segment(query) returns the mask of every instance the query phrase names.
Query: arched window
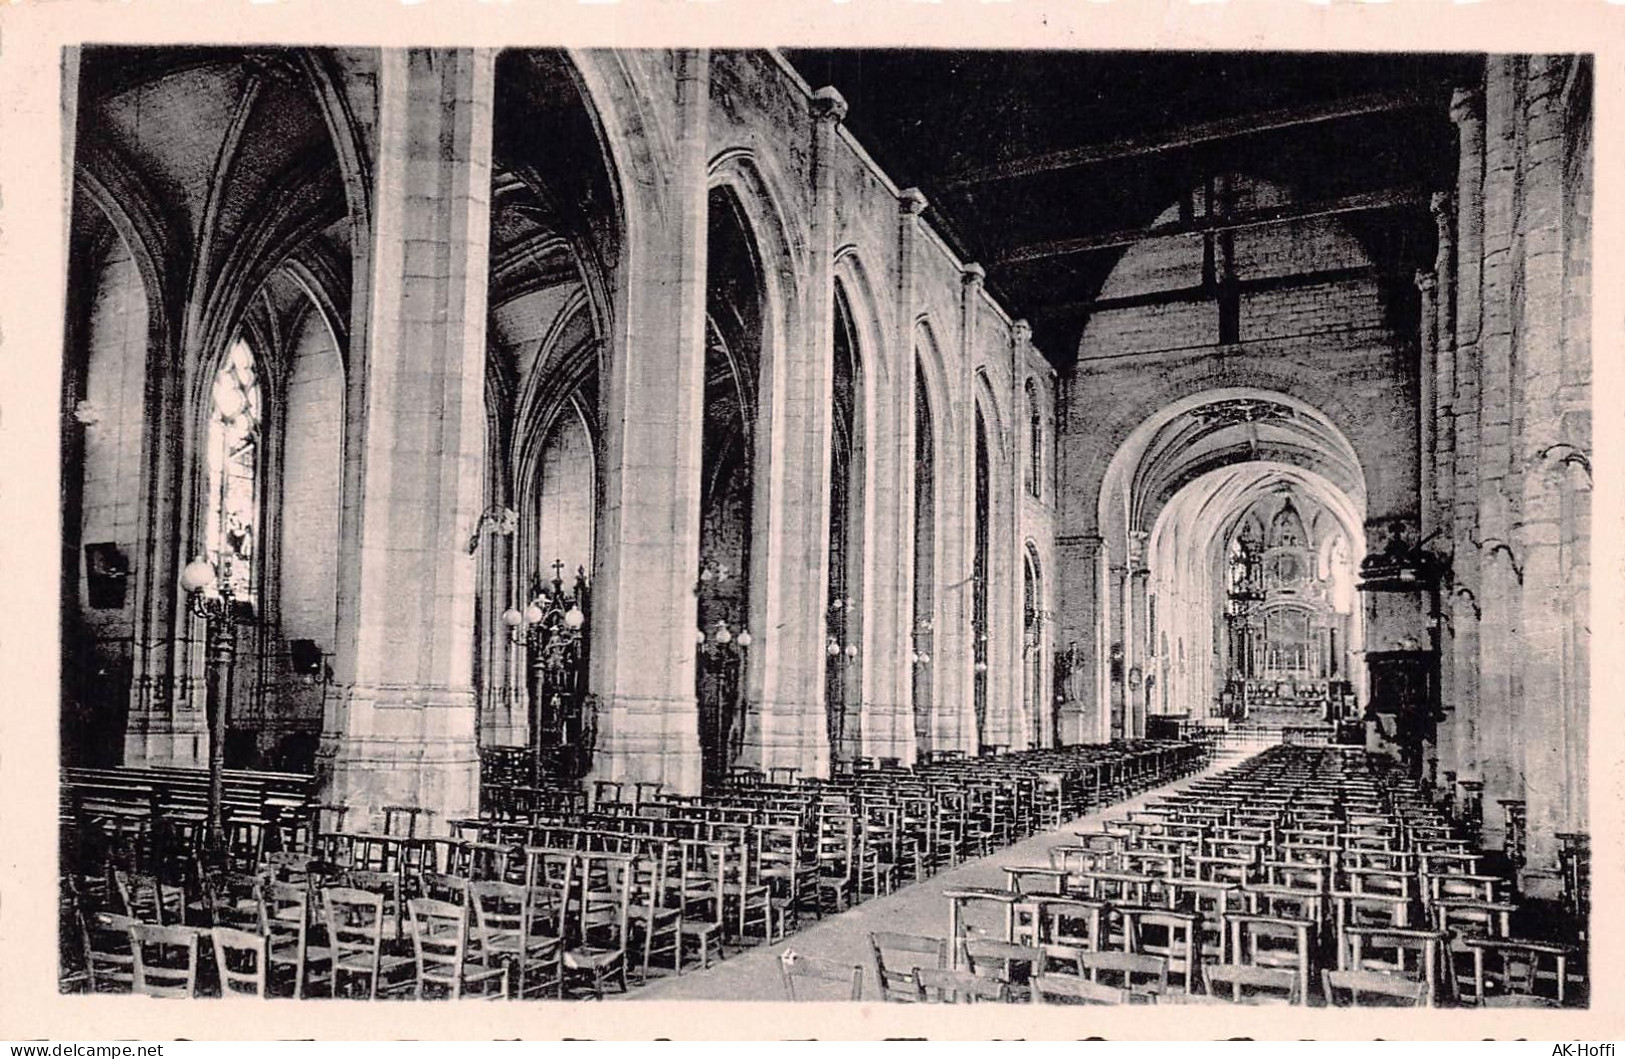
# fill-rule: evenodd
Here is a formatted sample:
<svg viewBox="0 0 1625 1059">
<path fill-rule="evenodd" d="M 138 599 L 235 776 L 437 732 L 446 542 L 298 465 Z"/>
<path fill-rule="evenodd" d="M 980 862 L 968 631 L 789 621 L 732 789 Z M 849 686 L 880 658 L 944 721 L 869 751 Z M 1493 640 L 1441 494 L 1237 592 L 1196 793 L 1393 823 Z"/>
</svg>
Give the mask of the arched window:
<svg viewBox="0 0 1625 1059">
<path fill-rule="evenodd" d="M 1029 379 L 1025 385 L 1029 417 L 1029 456 L 1026 484 L 1029 495 L 1036 498 L 1043 498 L 1043 423 L 1041 406 L 1034 381 Z"/>
<path fill-rule="evenodd" d="M 230 349 L 213 381 L 206 445 L 208 484 L 204 531 L 205 550 L 222 584 L 230 585 L 238 599 L 252 599 L 258 587 L 257 571 L 260 503 L 259 487 L 263 413 L 262 392 L 254 355 L 247 343 L 239 339 Z"/>
</svg>

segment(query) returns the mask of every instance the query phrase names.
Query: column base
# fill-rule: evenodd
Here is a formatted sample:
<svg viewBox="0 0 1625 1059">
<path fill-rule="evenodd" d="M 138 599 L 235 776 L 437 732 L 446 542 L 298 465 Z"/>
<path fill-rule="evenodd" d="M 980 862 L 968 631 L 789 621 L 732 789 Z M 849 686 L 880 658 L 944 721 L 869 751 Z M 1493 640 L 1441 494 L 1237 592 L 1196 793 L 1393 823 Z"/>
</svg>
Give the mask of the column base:
<svg viewBox="0 0 1625 1059">
<path fill-rule="evenodd" d="M 169 766 L 207 768 L 209 753 L 209 736 L 206 716 L 201 707 L 203 699 L 200 691 L 197 697 L 189 700 L 150 703 L 143 709 L 133 707 L 125 725 L 123 764 L 133 767 Z M 199 709 L 189 708 L 195 702 Z"/>
<path fill-rule="evenodd" d="M 765 702 L 761 704 L 760 739 L 760 766 L 764 771 L 776 768 L 797 768 L 802 777 L 813 776 L 827 778 L 830 774 L 830 749 L 824 701 L 796 701 Z"/>
<path fill-rule="evenodd" d="M 472 692 L 445 689 L 357 688 L 336 692 L 329 700 L 330 723 L 317 754 L 317 772 L 324 803 L 348 805 L 346 828 L 352 830 L 382 830 L 382 807 L 392 805 L 414 806 L 427 811 L 427 820 L 420 823 L 420 832 L 441 834 L 449 832 L 448 820 L 478 815 L 480 762 L 475 737 L 475 704 Z"/>
<path fill-rule="evenodd" d="M 892 758 L 905 766 L 913 764 L 916 752 L 912 704 L 871 702 L 865 704 L 862 726 L 862 756 L 873 759 Z"/>
<path fill-rule="evenodd" d="M 659 783 L 671 793 L 696 796 L 702 790 L 702 775 L 698 710 L 696 700 L 622 697 L 601 698 L 597 745 L 588 782 L 599 780 Z"/>
</svg>

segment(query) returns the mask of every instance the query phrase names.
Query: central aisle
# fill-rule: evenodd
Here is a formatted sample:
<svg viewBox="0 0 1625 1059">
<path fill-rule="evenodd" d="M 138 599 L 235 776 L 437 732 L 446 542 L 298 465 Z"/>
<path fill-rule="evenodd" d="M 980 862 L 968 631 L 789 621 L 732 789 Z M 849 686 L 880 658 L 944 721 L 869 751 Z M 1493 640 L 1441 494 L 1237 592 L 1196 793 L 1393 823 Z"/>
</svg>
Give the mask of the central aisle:
<svg viewBox="0 0 1625 1059">
<path fill-rule="evenodd" d="M 948 927 L 948 902 L 942 893 L 947 889 L 973 886 L 1005 888 L 1004 866 L 1048 865 L 1048 848 L 1071 841 L 1076 831 L 1098 830 L 1105 818 L 1118 816 L 1195 779 L 1237 764 L 1263 748 L 1240 750 L 1218 751 L 1208 769 L 1087 815 L 1027 839 L 987 857 L 972 860 L 888 895 L 870 899 L 847 911 L 816 920 L 785 940 L 730 955 L 707 970 L 691 970 L 679 976 L 652 977 L 647 987 L 634 988 L 626 998 L 668 1000 L 785 1000 L 778 965 L 779 955 L 790 948 L 803 955 L 864 967 L 864 1000 L 879 1000 L 868 939 L 871 932 L 882 931 L 946 938 Z M 974 912 L 967 918 L 973 927 L 981 925 Z"/>
</svg>

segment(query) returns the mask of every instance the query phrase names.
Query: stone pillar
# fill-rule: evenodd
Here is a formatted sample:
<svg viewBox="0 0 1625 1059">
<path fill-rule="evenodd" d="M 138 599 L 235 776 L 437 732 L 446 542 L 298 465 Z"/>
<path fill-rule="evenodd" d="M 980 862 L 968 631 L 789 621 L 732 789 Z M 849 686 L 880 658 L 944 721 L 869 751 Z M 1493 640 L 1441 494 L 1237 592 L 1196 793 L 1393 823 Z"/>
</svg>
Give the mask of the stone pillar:
<svg viewBox="0 0 1625 1059">
<path fill-rule="evenodd" d="M 1414 279 L 1420 298 L 1418 349 L 1417 453 L 1420 503 L 1420 525 L 1424 536 L 1433 530 L 1436 509 L 1434 450 L 1436 445 L 1436 377 L 1438 353 L 1438 315 L 1437 278 L 1435 273 L 1418 271 Z"/>
<path fill-rule="evenodd" d="M 1060 727 L 1055 736 L 1058 746 L 1100 742 L 1101 716 L 1109 711 L 1109 704 L 1099 693 L 1100 662 L 1097 658 L 1102 610 L 1099 573 L 1103 539 L 1093 534 L 1057 537 L 1055 544 L 1055 558 L 1058 623 L 1053 632 L 1053 657 L 1068 659 L 1066 672 L 1057 672 L 1056 694 L 1060 696 Z"/>
<path fill-rule="evenodd" d="M 1518 558 L 1512 548 L 1512 528 L 1518 517 L 1514 500 L 1514 417 L 1511 369 L 1513 354 L 1516 275 L 1513 261 L 1517 204 L 1519 99 L 1521 58 L 1500 56 L 1489 58 L 1485 95 L 1484 261 L 1480 352 L 1478 526 L 1475 546 L 1479 551 L 1481 621 L 1479 635 L 1480 770 L 1484 781 L 1485 843 L 1493 849 L 1502 845 L 1505 827 L 1497 802 L 1522 797 L 1521 734 L 1517 729 L 1514 673 L 1520 620 Z"/>
<path fill-rule="evenodd" d="M 952 667 L 958 691 L 956 699 L 938 698 L 944 725 L 940 747 L 975 754 L 979 749 L 975 713 L 975 654 L 974 607 L 975 581 L 976 457 L 975 314 L 972 308 L 985 280 L 985 270 L 974 262 L 963 267 L 960 297 L 960 340 L 957 352 L 958 399 L 955 418 L 957 436 L 944 437 L 941 444 L 954 452 L 954 488 L 941 497 L 949 514 L 941 528 L 952 544 L 953 558 L 945 557 L 942 583 L 951 603 L 947 619 L 954 627 L 949 644 L 941 645 L 935 655 L 945 663 L 937 669 L 939 675 Z M 993 454 L 989 448 L 990 471 Z"/>
<path fill-rule="evenodd" d="M 1455 306 L 1456 294 L 1453 195 L 1435 192 L 1430 201 L 1438 240 L 1434 273 L 1437 278 L 1433 411 L 1436 417 L 1432 452 L 1424 451 L 1424 459 L 1432 461 L 1433 511 L 1423 522 L 1423 537 L 1438 531 L 1432 550 L 1448 558 L 1454 555 L 1454 385 Z M 1441 619 L 1435 632 L 1439 657 L 1440 705 L 1444 717 L 1437 724 L 1438 771 L 1454 774 L 1459 771 L 1459 723 L 1456 711 L 1452 587 L 1447 583 L 1441 587 Z"/>
<path fill-rule="evenodd" d="M 381 59 L 368 344 L 352 351 L 351 367 L 365 376 L 364 443 L 345 458 L 356 462 L 365 487 L 354 499 L 359 537 L 345 562 L 359 571 L 356 592 L 340 599 L 340 626 L 350 632 L 336 658 L 319 766 L 326 782 L 325 800 L 351 806 L 350 827 L 376 826 L 383 804 L 415 804 L 433 813 L 431 826 L 478 811 L 478 766 L 472 669 L 476 564 L 465 549 L 482 511 L 485 465 L 484 376 L 494 53 L 487 50 L 384 50 Z"/>
<path fill-rule="evenodd" d="M 1108 698 L 1107 738 L 1126 738 L 1131 730 L 1127 682 L 1129 665 L 1127 659 L 1127 635 L 1130 625 L 1129 567 L 1125 564 L 1113 562 L 1107 557 L 1105 573 L 1107 610 L 1104 616 L 1108 633 L 1103 642 Z"/>
<path fill-rule="evenodd" d="M 1151 654 L 1146 644 L 1148 606 L 1147 602 L 1149 575 L 1146 552 L 1149 534 L 1142 530 L 1130 530 L 1128 537 L 1128 563 L 1126 578 L 1123 635 L 1124 652 L 1125 716 L 1125 735 L 1131 739 L 1144 736 L 1146 709 L 1145 678 L 1149 670 Z"/>
<path fill-rule="evenodd" d="M 701 783 L 695 652 L 704 377 L 707 228 L 706 123 L 709 107 L 709 55 L 703 50 L 682 50 L 674 56 L 676 79 L 671 100 L 675 171 L 625 174 L 623 186 L 629 189 L 623 265 L 616 277 L 615 297 L 625 312 L 617 315 L 603 382 L 602 506 L 595 550 L 598 574 L 594 588 L 591 684 L 600 709 L 594 775 L 613 780 L 658 782 L 679 793 L 698 793 Z M 758 628 L 764 646 L 775 630 Z"/>
<path fill-rule="evenodd" d="M 1567 468 L 1558 445 L 1564 434 L 1560 396 L 1563 361 L 1563 323 L 1557 308 L 1564 296 L 1563 187 L 1566 157 L 1561 95 L 1568 59 L 1556 56 L 1531 57 L 1526 99 L 1521 214 L 1523 294 L 1518 330 L 1522 425 L 1519 458 L 1524 468 L 1521 519 L 1513 544 L 1523 562 L 1520 629 L 1521 689 L 1520 724 L 1527 821 L 1522 891 L 1529 897 L 1559 897 L 1561 890 L 1556 834 L 1567 830 L 1565 792 L 1572 780 L 1566 751 L 1577 712 L 1563 671 L 1564 649 L 1563 491 Z"/>
<path fill-rule="evenodd" d="M 833 182 L 829 159 L 847 104 L 833 88 L 822 88 L 813 97 L 814 200 L 810 255 L 800 342 L 786 342 L 775 352 L 784 358 L 773 374 L 773 418 L 766 433 L 771 439 L 771 457 L 758 460 L 758 475 L 767 475 L 768 535 L 764 550 L 768 573 L 764 587 L 762 631 L 765 638 L 759 651 L 762 714 L 761 767 L 795 767 L 808 776 L 828 776 L 834 749 L 828 745 L 825 694 L 830 481 L 830 422 L 833 352 Z M 862 724 L 861 702 L 850 702 L 847 725 Z M 770 451 L 758 441 L 758 452 Z"/>
<path fill-rule="evenodd" d="M 915 452 L 915 423 L 916 381 L 920 370 L 916 328 L 916 274 L 920 218 L 929 203 L 922 191 L 912 188 L 899 192 L 896 338 L 897 348 L 893 373 L 896 383 L 899 436 L 900 471 L 898 488 L 902 495 L 899 509 L 906 541 L 897 564 L 899 575 L 907 578 L 900 598 L 905 602 L 896 619 L 909 633 L 909 682 L 902 701 L 908 704 L 910 733 L 899 741 L 892 754 L 905 764 L 914 764 L 920 747 L 914 733 L 914 709 L 925 710 L 927 739 L 935 730 L 934 718 L 942 687 L 937 675 L 939 644 L 934 633 L 926 638 L 932 660 L 922 663 L 921 687 L 929 691 L 918 708 L 915 703 L 914 629 L 918 620 L 916 609 L 917 573 L 914 560 L 916 511 Z M 931 406 L 935 465 L 932 481 L 936 499 L 932 506 L 934 551 L 941 554 L 942 494 L 946 476 L 941 471 L 947 453 L 944 426 L 948 410 L 926 399 Z M 932 564 L 929 619 L 934 630 L 942 625 L 940 566 Z"/>
<path fill-rule="evenodd" d="M 1453 583 L 1449 603 L 1452 630 L 1450 668 L 1451 672 L 1458 777 L 1462 780 L 1480 780 L 1478 672 L 1480 599 L 1479 554 L 1475 545 L 1478 511 L 1479 335 L 1481 320 L 1483 232 L 1483 123 L 1481 94 L 1477 88 L 1456 90 L 1449 110 L 1458 132 L 1458 153 L 1455 294 L 1454 466 L 1452 563 Z"/>
</svg>

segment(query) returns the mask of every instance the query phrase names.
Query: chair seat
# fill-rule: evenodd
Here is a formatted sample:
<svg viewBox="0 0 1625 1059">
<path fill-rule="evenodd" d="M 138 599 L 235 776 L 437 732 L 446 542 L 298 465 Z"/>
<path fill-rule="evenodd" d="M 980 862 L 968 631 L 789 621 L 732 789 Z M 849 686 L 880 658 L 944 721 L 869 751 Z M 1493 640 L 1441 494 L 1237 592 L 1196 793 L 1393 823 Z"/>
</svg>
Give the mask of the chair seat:
<svg viewBox="0 0 1625 1059">
<path fill-rule="evenodd" d="M 613 965 L 624 957 L 624 949 L 602 950 L 574 949 L 564 952 L 564 963 L 567 968 L 574 970 L 597 969 Z"/>
</svg>

